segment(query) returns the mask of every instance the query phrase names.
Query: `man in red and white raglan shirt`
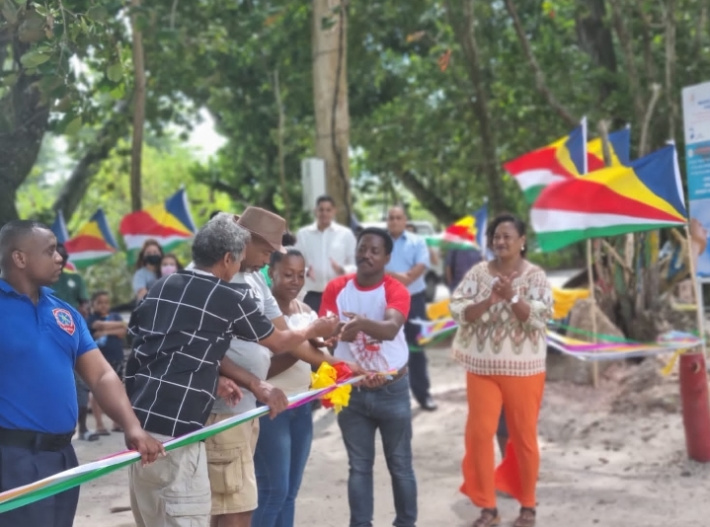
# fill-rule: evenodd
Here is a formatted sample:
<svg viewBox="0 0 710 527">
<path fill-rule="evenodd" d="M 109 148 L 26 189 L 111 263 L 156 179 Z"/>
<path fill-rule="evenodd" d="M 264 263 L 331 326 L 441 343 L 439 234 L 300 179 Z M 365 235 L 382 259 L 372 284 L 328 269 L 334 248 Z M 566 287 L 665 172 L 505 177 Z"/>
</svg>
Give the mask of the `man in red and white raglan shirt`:
<svg viewBox="0 0 710 527">
<path fill-rule="evenodd" d="M 407 362 L 409 354 L 403 328 L 410 309 L 410 296 L 405 286 L 384 272 L 393 248 L 393 241 L 385 230 L 368 227 L 359 234 L 356 249 L 357 273 L 339 277 L 329 282 L 323 293 L 320 314 L 335 313 L 345 324 L 334 352 L 336 358 L 357 363 L 365 369 L 381 372 L 390 372 L 388 376 L 374 375 L 352 390 L 349 404 L 337 415 L 349 461 L 348 494 L 351 526 L 371 526 L 373 519 L 373 473 L 376 429 L 380 430 L 385 455 L 392 482 L 396 516 L 393 524 L 402 527 L 415 527 L 417 514 L 417 486 L 412 464 L 412 425 Z"/>
</svg>

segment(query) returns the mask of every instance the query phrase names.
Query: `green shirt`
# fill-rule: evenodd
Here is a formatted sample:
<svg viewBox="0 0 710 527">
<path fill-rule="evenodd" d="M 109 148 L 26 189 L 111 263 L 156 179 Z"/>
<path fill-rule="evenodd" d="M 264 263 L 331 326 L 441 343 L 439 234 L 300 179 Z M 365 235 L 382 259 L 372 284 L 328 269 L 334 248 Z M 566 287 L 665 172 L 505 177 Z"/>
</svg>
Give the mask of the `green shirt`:
<svg viewBox="0 0 710 527">
<path fill-rule="evenodd" d="M 52 287 L 57 297 L 66 302 L 77 310 L 81 303 L 88 301 L 88 294 L 86 285 L 83 279 L 78 273 L 64 270 L 61 274 L 58 280 Z"/>
</svg>

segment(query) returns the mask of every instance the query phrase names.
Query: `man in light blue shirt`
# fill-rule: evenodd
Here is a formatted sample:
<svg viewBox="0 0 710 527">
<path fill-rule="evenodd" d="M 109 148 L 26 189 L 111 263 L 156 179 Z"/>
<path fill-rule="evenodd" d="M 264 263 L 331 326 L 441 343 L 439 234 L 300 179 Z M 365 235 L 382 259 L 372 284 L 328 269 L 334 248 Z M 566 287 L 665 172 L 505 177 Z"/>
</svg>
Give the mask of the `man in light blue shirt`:
<svg viewBox="0 0 710 527">
<path fill-rule="evenodd" d="M 404 209 L 400 206 L 396 206 L 389 209 L 387 219 L 388 231 L 394 242 L 394 248 L 389 262 L 386 267 L 387 273 L 405 285 L 411 296 L 411 305 L 408 319 L 405 325 L 405 335 L 409 348 L 409 368 L 410 388 L 416 400 L 424 410 L 432 411 L 436 410 L 437 406 L 430 394 L 430 385 L 427 367 L 427 360 L 424 350 L 417 342 L 417 337 L 420 332 L 420 326 L 412 321 L 419 319 L 426 319 L 426 303 L 425 292 L 426 286 L 424 275 L 430 265 L 429 252 L 424 240 L 415 234 L 406 231 L 407 217 Z"/>
</svg>

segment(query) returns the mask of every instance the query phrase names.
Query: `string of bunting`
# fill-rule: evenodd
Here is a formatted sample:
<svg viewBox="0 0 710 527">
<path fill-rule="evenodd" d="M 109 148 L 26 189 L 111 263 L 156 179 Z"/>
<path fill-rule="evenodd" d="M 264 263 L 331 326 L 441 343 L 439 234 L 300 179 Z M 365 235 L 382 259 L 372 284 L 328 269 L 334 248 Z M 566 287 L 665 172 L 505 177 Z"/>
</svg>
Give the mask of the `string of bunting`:
<svg viewBox="0 0 710 527">
<path fill-rule="evenodd" d="M 666 333 L 659 338 L 657 342 L 647 343 L 638 342 L 612 335 L 597 334 L 598 343 L 590 343 L 561 334 L 548 327 L 547 334 L 548 344 L 556 350 L 581 360 L 591 361 L 614 360 L 655 355 L 694 348 L 702 344 L 698 337 L 690 333 L 674 331 Z M 450 337 L 458 329 L 458 325 L 454 319 L 450 317 L 433 321 L 419 320 L 413 321 L 421 325 L 421 331 L 418 340 L 421 345 L 430 345 Z M 590 332 L 560 324 L 554 323 L 550 326 L 564 328 L 567 332 L 592 336 Z"/>
<path fill-rule="evenodd" d="M 59 473 L 27 485 L 8 490 L 0 493 L 0 514 L 54 495 L 106 475 L 134 463 L 141 458 L 137 451 L 123 451 L 92 462 Z M 352 373 L 344 363 L 332 366 L 324 362 L 312 376 L 312 390 L 289 397 L 289 410 L 321 398 L 325 408 L 333 407 L 337 412 L 348 403 L 353 384 L 363 380 L 364 376 L 353 377 Z M 165 450 L 169 451 L 201 441 L 228 429 L 268 414 L 270 408 L 263 406 L 235 416 L 164 443 Z M 388 377 L 392 372 L 384 372 L 379 374 Z"/>
</svg>

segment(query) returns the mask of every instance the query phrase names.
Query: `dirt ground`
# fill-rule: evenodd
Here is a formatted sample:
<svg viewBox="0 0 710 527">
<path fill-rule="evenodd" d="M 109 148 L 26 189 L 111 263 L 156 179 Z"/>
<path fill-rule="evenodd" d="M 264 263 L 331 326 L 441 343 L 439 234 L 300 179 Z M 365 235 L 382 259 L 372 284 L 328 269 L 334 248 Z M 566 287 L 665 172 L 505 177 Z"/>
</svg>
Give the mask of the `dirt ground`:
<svg viewBox="0 0 710 527">
<path fill-rule="evenodd" d="M 592 526 L 623 527 L 673 527 L 686 524 L 703 525 L 710 524 L 710 466 L 687 461 L 679 401 L 677 376 L 660 377 L 660 363 L 656 360 L 639 365 L 615 365 L 605 372 L 599 389 L 558 382 L 547 384 L 539 428 L 542 463 L 538 491 L 538 525 L 542 527 L 581 527 Z M 461 527 L 470 525 L 478 514 L 468 500 L 458 492 L 466 410 L 463 372 L 450 360 L 445 347 L 429 351 L 431 375 L 439 410 L 431 414 L 415 409 L 413 420 L 415 468 L 419 486 L 419 527 Z M 315 437 L 297 506 L 297 526 L 342 527 L 349 523 L 346 488 L 347 460 L 333 413 L 321 410 L 315 414 Z M 83 487 L 75 527 L 128 527 L 134 525 L 128 506 L 126 470 L 120 471 Z M 375 471 L 375 527 L 391 525 L 394 515 L 389 479 L 380 448 Z M 94 443 L 75 443 L 81 461 L 89 461 L 120 449 L 122 436 L 115 434 Z M 509 498 L 499 500 L 504 525 L 510 525 L 517 514 L 518 504 Z"/>
</svg>

